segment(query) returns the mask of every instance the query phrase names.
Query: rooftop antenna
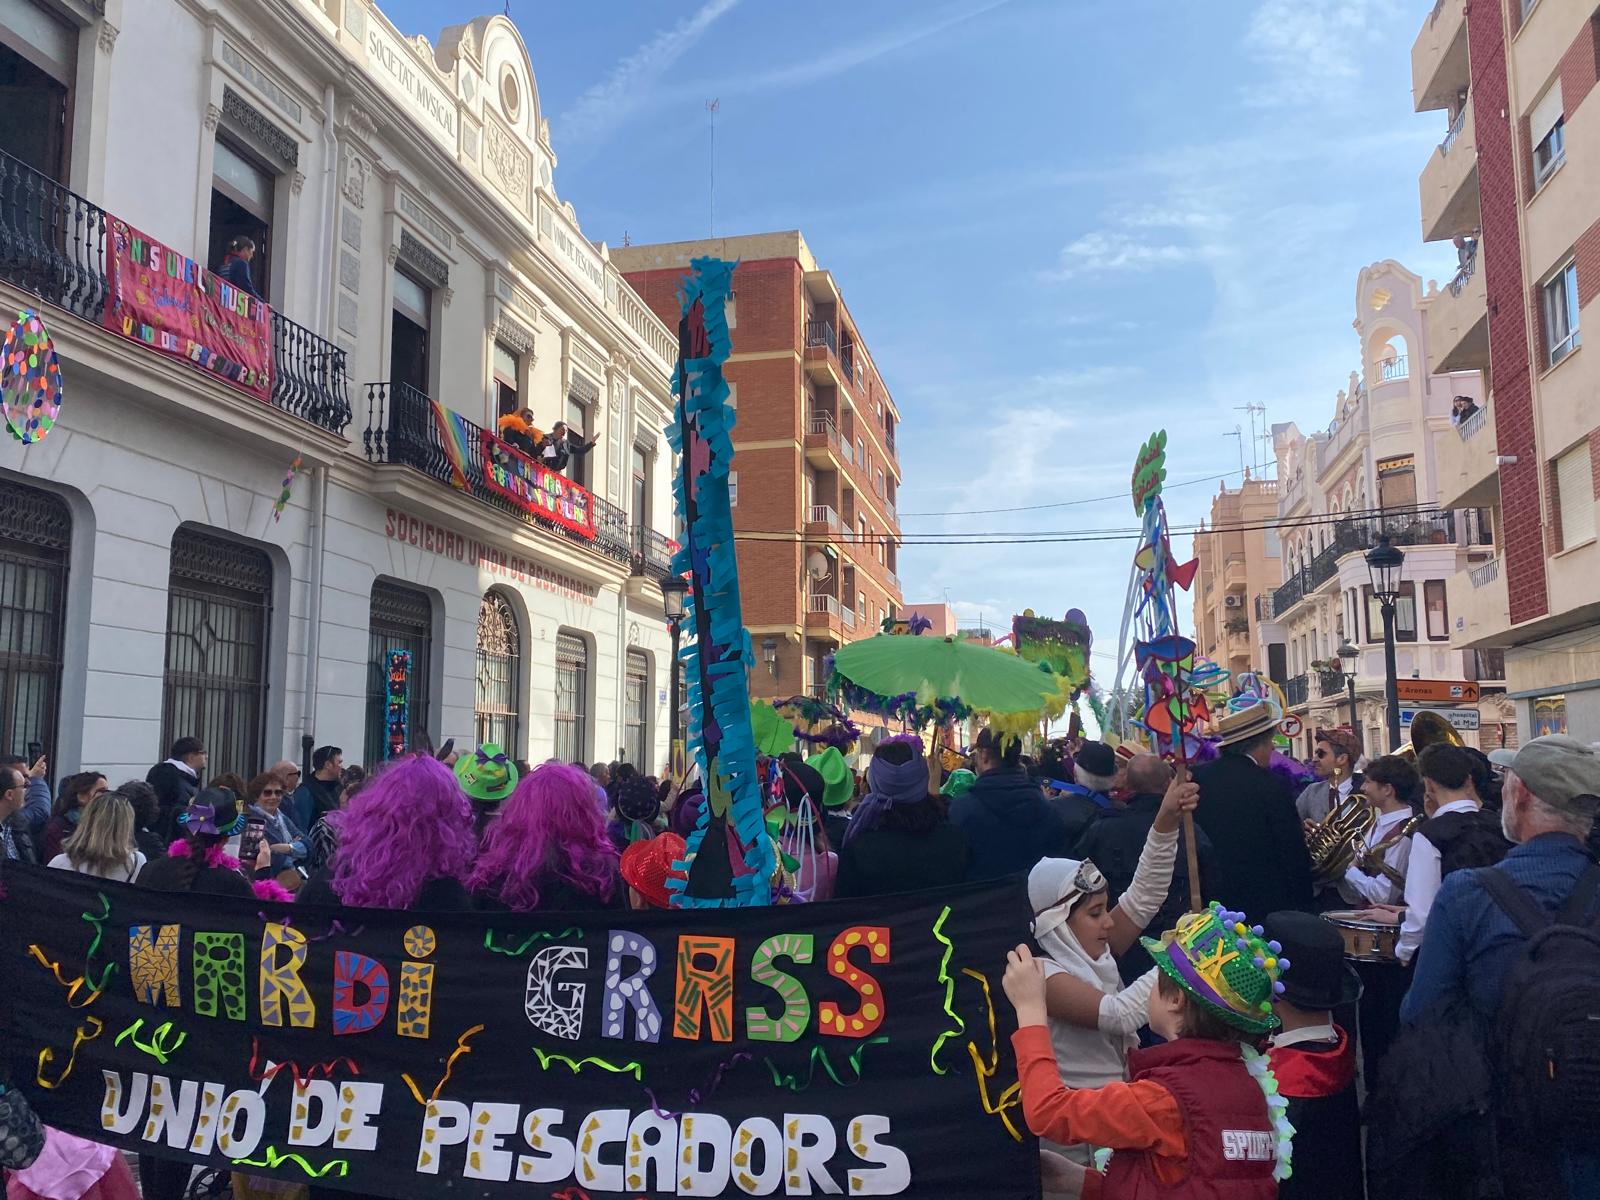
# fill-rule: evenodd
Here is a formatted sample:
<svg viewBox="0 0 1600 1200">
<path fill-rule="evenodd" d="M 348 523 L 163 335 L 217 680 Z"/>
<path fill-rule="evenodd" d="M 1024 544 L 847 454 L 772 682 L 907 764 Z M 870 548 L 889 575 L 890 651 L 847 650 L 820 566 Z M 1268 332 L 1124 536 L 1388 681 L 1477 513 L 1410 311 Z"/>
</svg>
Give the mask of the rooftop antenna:
<svg viewBox="0 0 1600 1200">
<path fill-rule="evenodd" d="M 1236 411 L 1248 412 L 1250 421 L 1251 465 L 1253 470 L 1258 472 L 1262 464 L 1260 453 L 1262 441 L 1271 435 L 1266 429 L 1265 414 L 1265 405 L 1258 402 L 1251 402 L 1241 406 L 1235 406 Z M 1258 415 L 1262 418 L 1263 432 L 1257 434 L 1256 419 Z"/>
<path fill-rule="evenodd" d="M 1225 438 L 1233 438 L 1237 440 L 1240 465 L 1240 475 L 1244 474 L 1246 467 L 1244 453 L 1243 433 L 1241 427 L 1236 424 L 1235 429 L 1222 435 Z"/>
<path fill-rule="evenodd" d="M 705 101 L 705 108 L 709 115 L 710 181 L 710 235 L 715 238 L 715 117 L 720 107 L 720 98 L 713 98 Z"/>
</svg>

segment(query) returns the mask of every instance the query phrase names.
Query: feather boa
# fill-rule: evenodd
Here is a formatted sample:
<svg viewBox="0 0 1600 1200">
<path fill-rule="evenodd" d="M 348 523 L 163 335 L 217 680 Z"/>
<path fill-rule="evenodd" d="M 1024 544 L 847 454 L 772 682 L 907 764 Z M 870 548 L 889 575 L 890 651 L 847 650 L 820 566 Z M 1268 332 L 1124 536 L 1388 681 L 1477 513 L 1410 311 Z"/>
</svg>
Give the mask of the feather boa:
<svg viewBox="0 0 1600 1200">
<path fill-rule="evenodd" d="M 258 900 L 290 904 L 293 900 L 293 895 L 274 880 L 260 879 L 252 881 L 252 890 Z M 204 865 L 209 868 L 237 871 L 241 868 L 238 859 L 227 853 L 224 844 L 219 842 L 205 848 Z M 168 856 L 174 858 L 186 858 L 191 856 L 192 850 L 191 843 L 185 839 L 178 839 L 168 846 Z"/>
</svg>

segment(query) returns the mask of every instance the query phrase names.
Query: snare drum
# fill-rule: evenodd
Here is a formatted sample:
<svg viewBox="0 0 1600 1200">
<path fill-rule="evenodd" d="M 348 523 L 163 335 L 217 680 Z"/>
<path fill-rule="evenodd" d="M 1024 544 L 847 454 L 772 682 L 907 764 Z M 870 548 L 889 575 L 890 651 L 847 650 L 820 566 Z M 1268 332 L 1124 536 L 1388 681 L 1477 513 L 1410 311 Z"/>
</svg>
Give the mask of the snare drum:
<svg viewBox="0 0 1600 1200">
<path fill-rule="evenodd" d="M 1364 918 L 1360 910 L 1327 911 L 1322 915 L 1338 928 L 1344 941 L 1346 957 L 1357 961 L 1398 962 L 1397 945 L 1401 926 Z"/>
</svg>

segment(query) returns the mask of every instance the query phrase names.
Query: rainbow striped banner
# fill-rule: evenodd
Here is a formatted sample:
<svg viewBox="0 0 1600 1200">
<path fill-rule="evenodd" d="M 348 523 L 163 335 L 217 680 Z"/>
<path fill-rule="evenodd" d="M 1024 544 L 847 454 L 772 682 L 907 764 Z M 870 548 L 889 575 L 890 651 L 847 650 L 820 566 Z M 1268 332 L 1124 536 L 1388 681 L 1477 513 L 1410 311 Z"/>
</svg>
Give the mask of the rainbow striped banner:
<svg viewBox="0 0 1600 1200">
<path fill-rule="evenodd" d="M 460 415 L 446 408 L 436 400 L 430 400 L 441 443 L 450 464 L 452 486 L 464 491 L 468 488 L 465 469 L 469 442 L 469 434 Z"/>
</svg>

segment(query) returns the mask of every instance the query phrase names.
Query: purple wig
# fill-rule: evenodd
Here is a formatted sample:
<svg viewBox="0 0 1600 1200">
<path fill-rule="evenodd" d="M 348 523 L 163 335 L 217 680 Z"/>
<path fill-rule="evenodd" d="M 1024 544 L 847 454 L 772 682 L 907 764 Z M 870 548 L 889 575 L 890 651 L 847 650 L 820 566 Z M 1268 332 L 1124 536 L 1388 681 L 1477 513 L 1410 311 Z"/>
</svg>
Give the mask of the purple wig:
<svg viewBox="0 0 1600 1200">
<path fill-rule="evenodd" d="M 332 887 L 345 905 L 403 911 L 415 902 L 425 883 L 434 878 L 462 878 L 476 852 L 472 809 L 451 770 L 429 754 L 406 757 L 376 774 L 339 816 L 339 844 L 333 864 Z"/>
<path fill-rule="evenodd" d="M 604 815 L 595 802 L 595 784 L 586 771 L 572 766 L 546 764 L 523 778 L 486 833 L 479 858 L 466 884 L 476 894 L 500 901 L 513 911 L 526 912 L 539 908 L 541 884 L 561 880 L 601 901 L 610 900 L 617 885 L 618 854 L 607 833 Z"/>
</svg>

